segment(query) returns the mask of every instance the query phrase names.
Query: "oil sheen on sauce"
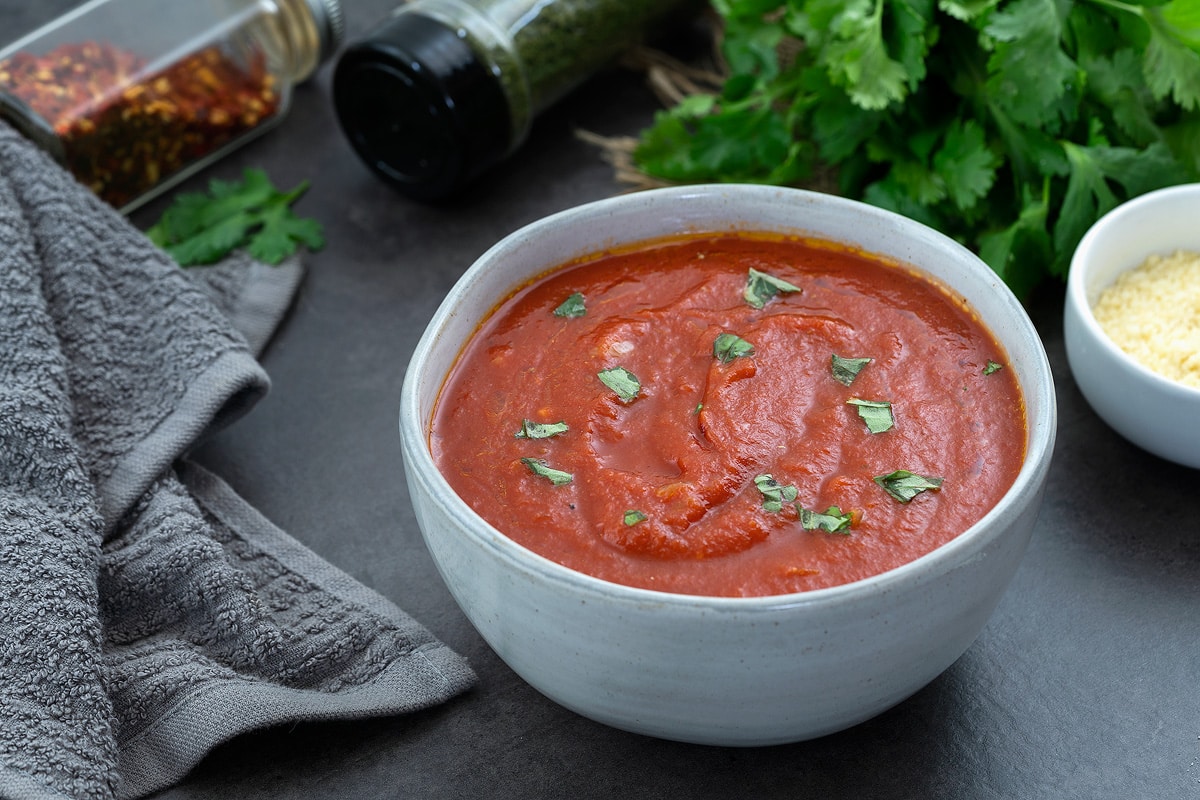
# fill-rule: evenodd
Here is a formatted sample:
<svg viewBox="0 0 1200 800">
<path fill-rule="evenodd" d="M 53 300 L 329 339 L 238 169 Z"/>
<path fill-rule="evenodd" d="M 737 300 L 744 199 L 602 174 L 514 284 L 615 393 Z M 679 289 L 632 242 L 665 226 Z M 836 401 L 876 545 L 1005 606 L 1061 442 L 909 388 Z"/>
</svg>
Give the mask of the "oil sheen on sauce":
<svg viewBox="0 0 1200 800">
<path fill-rule="evenodd" d="M 761 596 L 804 591 L 851 582 L 900 566 L 948 542 L 983 516 L 1009 488 L 1021 467 L 1026 440 L 1024 403 L 1015 377 L 994 337 L 959 300 L 916 272 L 830 243 L 742 234 L 667 240 L 570 263 L 524 286 L 499 305 L 470 340 L 447 378 L 432 419 L 430 441 L 435 461 L 453 488 L 478 514 L 516 542 L 562 565 L 609 581 L 668 592 L 722 596 Z M 882 478 L 900 471 L 931 481 L 924 490 L 902 501 L 886 491 Z M 856 403 L 887 404 L 892 427 L 874 433 Z M 599 374 L 618 368 L 637 381 L 635 398 L 621 397 Z M 802 510 L 850 520 L 838 531 L 802 525 Z M 761 309 L 746 298 L 753 274 L 769 277 Z M 848 385 L 833 374 L 833 356 L 861 366 Z M 575 294 L 583 313 L 554 313 Z"/>
</svg>

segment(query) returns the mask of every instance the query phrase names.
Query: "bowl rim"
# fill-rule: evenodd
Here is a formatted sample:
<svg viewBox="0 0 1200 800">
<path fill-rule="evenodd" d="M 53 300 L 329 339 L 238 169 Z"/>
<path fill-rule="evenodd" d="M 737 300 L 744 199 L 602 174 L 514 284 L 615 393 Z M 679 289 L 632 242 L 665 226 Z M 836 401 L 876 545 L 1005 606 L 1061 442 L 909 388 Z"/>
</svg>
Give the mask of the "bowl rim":
<svg viewBox="0 0 1200 800">
<path fill-rule="evenodd" d="M 1099 247 L 1098 240 L 1110 229 L 1123 223 L 1146 208 L 1178 200 L 1182 197 L 1194 199 L 1200 204 L 1200 183 L 1185 183 L 1154 190 L 1122 202 L 1095 221 L 1083 235 L 1072 256 L 1068 272 L 1066 293 L 1067 305 L 1073 308 L 1086 335 L 1109 359 L 1122 365 L 1159 392 L 1192 403 L 1200 403 L 1200 388 L 1188 386 L 1155 371 L 1128 353 L 1113 340 L 1096 319 L 1092 304 L 1088 299 L 1087 275 L 1092 253 Z M 1126 265 L 1115 273 L 1113 278 L 1138 267 L 1153 251 L 1148 250 L 1139 261 Z M 1111 280 L 1100 292 L 1112 285 Z"/>
<path fill-rule="evenodd" d="M 409 361 L 401 391 L 399 425 L 408 479 L 419 481 L 444 514 L 458 522 L 474 540 L 518 570 L 542 580 L 567 585 L 577 593 L 638 606 L 668 606 L 720 613 L 758 612 L 831 604 L 882 594 L 934 580 L 953 566 L 985 557 L 980 549 L 1003 530 L 997 519 L 1026 495 L 1038 492 L 1049 469 L 1057 428 L 1056 397 L 1052 373 L 1042 340 L 1022 304 L 1001 280 L 994 284 L 1035 352 L 1035 367 L 1021 386 L 1026 408 L 1026 455 L 1016 478 L 998 502 L 969 528 L 930 552 L 890 570 L 847 583 L 793 593 L 750 596 L 730 596 L 690 594 L 635 587 L 600 578 L 564 566 L 521 545 L 486 521 L 458 496 L 435 464 L 429 446 L 429 422 L 418 411 L 422 369 L 470 282 L 488 267 L 489 262 L 518 238 L 535 236 L 541 231 L 581 216 L 587 217 L 649 197 L 668 202 L 714 193 L 743 195 L 760 201 L 786 193 L 797 200 L 830 204 L 891 221 L 937 242 L 990 273 L 992 269 L 969 249 L 944 234 L 913 219 L 862 202 L 811 190 L 755 184 L 721 183 L 664 187 L 599 199 L 551 213 L 510 232 L 482 253 L 456 282 L 432 316 Z M 1030 419 L 1028 397 L 1036 390 L 1045 397 L 1042 419 Z M 439 392 L 446 375 L 435 376 Z M 1010 329 L 1003 337 L 1021 336 Z M 917 264 L 905 264 L 926 275 Z M 868 255 L 885 256 L 865 250 Z M 991 331 L 1000 340 L 1001 332 Z"/>
</svg>

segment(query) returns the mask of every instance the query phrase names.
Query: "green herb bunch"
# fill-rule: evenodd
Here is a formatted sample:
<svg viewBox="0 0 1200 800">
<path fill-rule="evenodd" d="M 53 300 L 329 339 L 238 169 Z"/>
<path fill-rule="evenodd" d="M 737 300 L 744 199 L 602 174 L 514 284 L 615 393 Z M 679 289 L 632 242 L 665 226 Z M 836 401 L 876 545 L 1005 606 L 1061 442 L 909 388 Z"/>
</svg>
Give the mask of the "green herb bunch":
<svg viewBox="0 0 1200 800">
<path fill-rule="evenodd" d="M 722 24 L 721 52 L 728 68 L 719 95 L 694 94 L 659 115 L 639 137 L 633 160 L 643 173 L 672 182 L 730 181 L 801 185 L 831 171 L 839 193 L 912 217 L 954 237 L 976 251 L 1021 297 L 1048 276 L 1065 276 L 1074 247 L 1093 221 L 1126 198 L 1200 177 L 1200 0 L 713 0 Z"/>
</svg>

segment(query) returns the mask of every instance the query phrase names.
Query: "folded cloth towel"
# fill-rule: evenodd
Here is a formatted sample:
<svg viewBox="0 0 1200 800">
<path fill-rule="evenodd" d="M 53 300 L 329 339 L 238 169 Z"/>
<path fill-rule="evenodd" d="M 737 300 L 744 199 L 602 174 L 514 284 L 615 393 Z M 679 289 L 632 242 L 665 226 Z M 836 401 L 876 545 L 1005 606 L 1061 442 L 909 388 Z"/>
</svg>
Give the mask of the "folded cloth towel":
<svg viewBox="0 0 1200 800">
<path fill-rule="evenodd" d="M 251 729 L 292 721 L 401 713 L 435 705 L 462 692 L 475 681 L 468 665 L 398 607 L 323 561 L 261 517 L 218 478 L 186 460 L 188 451 L 207 434 L 232 422 L 268 390 L 268 378 L 255 357 L 289 304 L 301 273 L 297 262 L 277 268 L 246 262 L 182 271 L 122 217 L 99 201 L 6 125 L 0 122 L 0 798 L 134 798 L 176 783 L 215 745 Z"/>
</svg>

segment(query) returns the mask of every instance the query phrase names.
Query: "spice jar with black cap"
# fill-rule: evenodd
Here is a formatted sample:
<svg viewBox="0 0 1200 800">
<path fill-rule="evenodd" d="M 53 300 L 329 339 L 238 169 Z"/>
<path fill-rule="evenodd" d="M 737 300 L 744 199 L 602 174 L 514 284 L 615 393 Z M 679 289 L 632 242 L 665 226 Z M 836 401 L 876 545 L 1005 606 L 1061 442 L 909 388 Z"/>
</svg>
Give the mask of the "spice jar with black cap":
<svg viewBox="0 0 1200 800">
<path fill-rule="evenodd" d="M 311 77 L 342 43 L 344 26 L 340 0 L 210 0 L 206 2 L 163 2 L 159 0 L 91 0 L 0 50 L 0 116 L 54 155 L 75 177 L 116 208 L 128 212 L 284 119 L 290 106 L 294 87 Z"/>
<path fill-rule="evenodd" d="M 414 0 L 397 8 L 370 36 L 348 46 L 338 59 L 333 78 L 333 99 L 342 130 L 355 151 L 372 170 L 405 195 L 424 201 L 449 198 L 521 145 L 535 117 L 622 52 L 655 31 L 686 3 L 682 0 Z"/>
</svg>

